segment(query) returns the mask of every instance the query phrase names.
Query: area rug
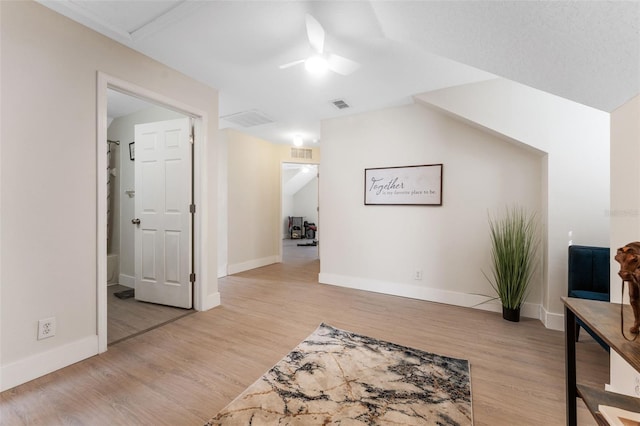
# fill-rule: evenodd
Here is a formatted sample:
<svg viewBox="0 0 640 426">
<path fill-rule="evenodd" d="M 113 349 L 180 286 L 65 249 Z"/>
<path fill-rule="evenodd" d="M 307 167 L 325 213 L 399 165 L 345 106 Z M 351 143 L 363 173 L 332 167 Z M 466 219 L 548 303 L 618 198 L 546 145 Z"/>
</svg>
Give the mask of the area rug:
<svg viewBox="0 0 640 426">
<path fill-rule="evenodd" d="M 312 334 L 213 418 L 205 425 L 468 425 L 473 425 L 469 362 L 465 360 L 441 356 L 331 327 L 323 323 Z"/>
</svg>

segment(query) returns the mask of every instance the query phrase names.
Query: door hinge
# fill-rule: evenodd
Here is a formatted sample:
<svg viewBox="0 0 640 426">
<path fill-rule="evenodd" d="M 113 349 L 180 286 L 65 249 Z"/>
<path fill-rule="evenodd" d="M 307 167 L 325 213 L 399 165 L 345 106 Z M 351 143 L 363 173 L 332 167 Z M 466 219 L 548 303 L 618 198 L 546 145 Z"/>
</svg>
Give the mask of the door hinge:
<svg viewBox="0 0 640 426">
<path fill-rule="evenodd" d="M 192 132 L 189 136 L 189 140 L 190 144 L 194 144 L 194 135 Z"/>
<path fill-rule="evenodd" d="M 191 273 L 189 279 L 191 283 L 195 283 L 196 279 L 196 275 L 195 273 Z"/>
<path fill-rule="evenodd" d="M 197 213 L 196 212 L 196 205 L 194 204 L 190 204 L 189 208 L 189 212 L 193 214 Z"/>
</svg>

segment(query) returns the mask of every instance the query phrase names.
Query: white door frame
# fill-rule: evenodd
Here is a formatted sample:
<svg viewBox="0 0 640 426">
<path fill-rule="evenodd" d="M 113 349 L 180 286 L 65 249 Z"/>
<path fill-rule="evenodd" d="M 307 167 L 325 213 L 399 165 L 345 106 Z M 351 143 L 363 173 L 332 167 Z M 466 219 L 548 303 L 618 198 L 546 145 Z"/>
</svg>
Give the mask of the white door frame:
<svg viewBox="0 0 640 426">
<path fill-rule="evenodd" d="M 97 293 L 97 321 L 98 353 L 106 352 L 107 348 L 107 149 L 107 89 L 113 89 L 126 94 L 181 113 L 194 119 L 195 138 L 194 145 L 194 190 L 197 209 L 194 226 L 194 254 L 196 280 L 193 291 L 193 307 L 198 311 L 206 309 L 208 267 L 203 260 L 207 258 L 207 246 L 204 234 L 207 229 L 207 218 L 208 204 L 206 194 L 207 154 L 207 114 L 199 109 L 99 71 L 97 77 L 97 129 L 96 146 L 97 168 L 97 275 L 96 279 Z"/>
<path fill-rule="evenodd" d="M 318 202 L 317 206 L 318 210 L 318 227 L 320 226 L 319 183 L 319 172 L 320 162 L 287 160 L 282 160 L 280 163 L 279 177 L 280 175 L 280 189 L 279 193 L 280 197 L 279 214 L 279 230 L 277 244 L 279 248 L 279 254 L 277 260 L 278 263 L 283 263 L 284 253 L 283 246 L 284 242 L 283 238 L 284 234 L 283 211 L 283 171 L 285 163 L 286 164 L 313 165 L 318 166 Z M 319 248 L 318 246 L 318 260 L 319 258 Z"/>
</svg>

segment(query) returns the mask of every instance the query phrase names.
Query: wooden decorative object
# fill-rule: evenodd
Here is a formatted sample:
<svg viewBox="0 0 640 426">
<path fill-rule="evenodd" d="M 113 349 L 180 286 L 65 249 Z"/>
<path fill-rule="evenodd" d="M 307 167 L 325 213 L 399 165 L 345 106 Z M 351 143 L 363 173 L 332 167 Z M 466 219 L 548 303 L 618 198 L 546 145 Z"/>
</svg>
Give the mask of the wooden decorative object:
<svg viewBox="0 0 640 426">
<path fill-rule="evenodd" d="M 629 282 L 629 288 L 630 304 L 632 308 L 634 317 L 634 324 L 629 330 L 631 333 L 638 334 L 640 329 L 640 242 L 632 242 L 618 249 L 615 259 L 620 265 L 620 270 L 618 274 L 623 281 L 623 292 L 624 290 L 624 282 Z M 622 330 L 624 335 L 624 327 Z"/>
</svg>

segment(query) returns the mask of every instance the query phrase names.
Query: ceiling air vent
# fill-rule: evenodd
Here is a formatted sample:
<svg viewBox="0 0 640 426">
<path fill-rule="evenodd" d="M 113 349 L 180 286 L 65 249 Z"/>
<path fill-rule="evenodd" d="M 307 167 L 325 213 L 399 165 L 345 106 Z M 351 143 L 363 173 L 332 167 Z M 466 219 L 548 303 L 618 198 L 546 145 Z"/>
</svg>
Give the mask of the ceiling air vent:
<svg viewBox="0 0 640 426">
<path fill-rule="evenodd" d="M 332 100 L 331 102 L 335 107 L 339 109 L 343 109 L 350 108 L 350 105 L 346 103 L 346 101 L 342 99 L 335 99 L 337 100 Z"/>
<path fill-rule="evenodd" d="M 251 127 L 274 122 L 268 117 L 260 111 L 255 109 L 253 110 L 245 111 L 232 114 L 220 117 L 222 119 L 239 126 L 244 127 Z"/>
<path fill-rule="evenodd" d="M 304 148 L 291 148 L 291 158 L 296 159 L 306 159 L 311 160 L 312 158 L 312 149 Z"/>
</svg>

